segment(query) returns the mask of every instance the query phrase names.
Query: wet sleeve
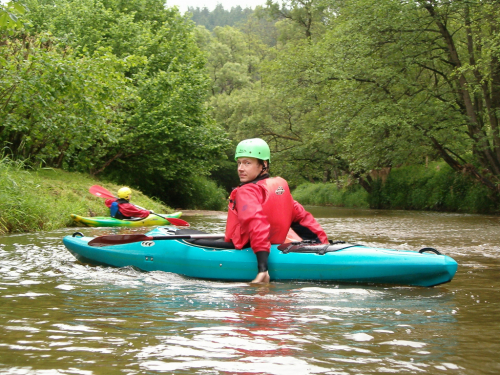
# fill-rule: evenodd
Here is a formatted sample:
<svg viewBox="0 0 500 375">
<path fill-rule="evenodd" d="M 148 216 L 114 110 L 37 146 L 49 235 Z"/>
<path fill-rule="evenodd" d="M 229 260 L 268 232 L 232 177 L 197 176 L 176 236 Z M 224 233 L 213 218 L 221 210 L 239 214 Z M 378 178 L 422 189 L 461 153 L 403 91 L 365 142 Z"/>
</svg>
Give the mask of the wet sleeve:
<svg viewBox="0 0 500 375">
<path fill-rule="evenodd" d="M 134 217 L 145 218 L 149 216 L 150 212 L 147 210 L 142 210 L 137 208 L 133 205 L 129 203 L 123 203 L 119 205 L 119 209 L 122 214 L 127 217 Z"/>
<path fill-rule="evenodd" d="M 326 234 L 320 225 L 313 216 L 312 214 L 305 210 L 303 206 L 299 202 L 294 201 L 294 216 L 292 222 L 297 223 L 313 232 L 319 239 L 323 243 L 328 243 L 328 239 Z"/>
<path fill-rule="evenodd" d="M 109 208 L 110 208 L 112 204 L 115 200 L 116 199 L 106 199 L 105 201 L 105 205 Z"/>
<path fill-rule="evenodd" d="M 236 208 L 238 215 L 238 220 L 240 225 L 241 231 L 249 235 L 251 246 L 254 252 L 265 251 L 269 252 L 271 245 L 269 238 L 270 232 L 270 225 L 265 214 L 263 213 L 262 204 L 265 199 L 265 190 L 257 184 L 248 184 L 241 187 L 238 192 L 236 204 Z"/>
</svg>

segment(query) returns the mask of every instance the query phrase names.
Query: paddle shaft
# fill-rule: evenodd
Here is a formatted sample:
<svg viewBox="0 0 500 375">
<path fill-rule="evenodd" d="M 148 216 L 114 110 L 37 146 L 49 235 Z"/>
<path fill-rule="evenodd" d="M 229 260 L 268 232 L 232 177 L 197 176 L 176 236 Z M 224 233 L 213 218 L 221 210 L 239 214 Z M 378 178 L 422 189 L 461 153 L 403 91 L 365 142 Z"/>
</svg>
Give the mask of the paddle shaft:
<svg viewBox="0 0 500 375">
<path fill-rule="evenodd" d="M 108 246 L 126 244 L 145 241 L 168 240 L 193 239 L 213 239 L 224 238 L 224 234 L 204 234 L 182 235 L 154 236 L 149 236 L 142 234 L 130 234 L 126 235 L 110 235 L 100 236 L 93 239 L 88 242 L 88 245 L 96 247 Z"/>
</svg>

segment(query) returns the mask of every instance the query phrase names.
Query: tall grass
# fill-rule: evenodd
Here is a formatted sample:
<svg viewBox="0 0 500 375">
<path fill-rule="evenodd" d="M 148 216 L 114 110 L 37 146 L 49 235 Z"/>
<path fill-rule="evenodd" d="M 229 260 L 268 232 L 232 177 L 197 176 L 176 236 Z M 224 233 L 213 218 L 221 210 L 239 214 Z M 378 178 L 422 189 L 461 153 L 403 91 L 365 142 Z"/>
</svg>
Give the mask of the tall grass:
<svg viewBox="0 0 500 375">
<path fill-rule="evenodd" d="M 493 213 L 499 210 L 500 206 L 490 196 L 490 190 L 466 175 L 454 172 L 447 164 L 434 162 L 427 167 L 422 165 L 416 166 L 409 166 L 393 169 L 387 178 L 386 182 L 382 184 L 380 180 L 373 185 L 373 191 L 369 198 L 370 208 L 382 208 L 416 210 L 426 210 L 475 213 Z"/>
<path fill-rule="evenodd" d="M 386 209 L 423 210 L 472 213 L 500 213 L 500 203 L 491 198 L 489 189 L 464 174 L 456 173 L 447 164 L 434 162 L 427 167 L 423 165 L 401 167 L 392 169 L 385 182 L 377 180 L 372 183 L 372 192 L 369 194 L 359 186 L 340 189 L 334 184 L 308 183 L 298 186 L 293 193 L 294 198 L 303 204 L 316 205 L 328 205 L 342 207 L 365 207 Z"/>
<path fill-rule="evenodd" d="M 352 186 L 347 188 L 339 189 L 336 184 L 328 183 L 306 183 L 298 186 L 292 193 L 293 197 L 302 204 L 307 205 L 316 205 L 323 206 L 327 205 L 339 207 L 362 208 L 368 208 L 368 193 L 359 186 Z"/>
<path fill-rule="evenodd" d="M 83 174 L 67 172 L 55 169 L 26 170 L 22 162 L 15 162 L 5 157 L 0 162 L 0 234 L 19 232 L 30 232 L 44 230 L 50 230 L 73 225 L 70 214 L 76 214 L 84 216 L 109 216 L 109 210 L 104 204 L 104 200 L 89 194 L 88 189 L 92 185 L 101 183 Z M 157 212 L 171 212 L 172 210 L 158 202 L 152 200 L 137 191 L 133 190 L 132 202 Z M 120 186 L 107 183 L 102 185 L 114 193 Z"/>
</svg>

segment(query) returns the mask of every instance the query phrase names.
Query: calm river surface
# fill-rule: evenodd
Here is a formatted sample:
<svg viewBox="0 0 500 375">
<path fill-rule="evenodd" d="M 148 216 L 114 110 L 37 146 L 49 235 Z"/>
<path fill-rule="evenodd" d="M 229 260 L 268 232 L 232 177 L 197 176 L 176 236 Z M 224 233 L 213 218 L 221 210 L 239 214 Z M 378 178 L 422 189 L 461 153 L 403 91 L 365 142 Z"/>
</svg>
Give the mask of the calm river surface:
<svg viewBox="0 0 500 375">
<path fill-rule="evenodd" d="M 331 239 L 342 239 L 379 247 L 417 250 L 428 245 L 454 258 L 459 265 L 457 274 L 451 283 L 431 288 L 345 285 L 305 282 L 276 282 L 266 286 L 197 280 L 162 272 L 143 273 L 131 268 L 118 269 L 88 266 L 78 263 L 62 244 L 61 238 L 78 230 L 88 235 L 126 232 L 114 229 L 70 228 L 45 233 L 0 236 L 0 374 L 9 374 L 371 374 L 399 373 L 412 374 L 500 374 L 500 217 L 492 216 L 417 212 L 310 208 Z M 223 233 L 225 214 L 206 216 L 183 216 L 194 228 L 215 233 Z M 139 228 L 132 231 L 143 233 L 148 229 Z"/>
</svg>

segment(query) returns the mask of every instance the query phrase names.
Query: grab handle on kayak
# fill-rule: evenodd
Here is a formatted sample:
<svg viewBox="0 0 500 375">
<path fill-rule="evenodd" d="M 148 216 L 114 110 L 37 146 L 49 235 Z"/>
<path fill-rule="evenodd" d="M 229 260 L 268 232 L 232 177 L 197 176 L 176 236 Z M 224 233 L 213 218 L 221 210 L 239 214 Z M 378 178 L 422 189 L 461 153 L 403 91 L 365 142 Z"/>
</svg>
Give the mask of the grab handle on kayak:
<svg viewBox="0 0 500 375">
<path fill-rule="evenodd" d="M 442 255 L 439 251 L 433 248 L 427 247 L 420 249 L 418 252 L 422 254 L 422 253 L 427 252 L 432 252 L 438 255 Z"/>
<path fill-rule="evenodd" d="M 72 234 L 72 237 L 78 237 L 76 236 L 80 237 L 84 237 L 84 234 L 80 232 L 76 232 Z"/>
</svg>

